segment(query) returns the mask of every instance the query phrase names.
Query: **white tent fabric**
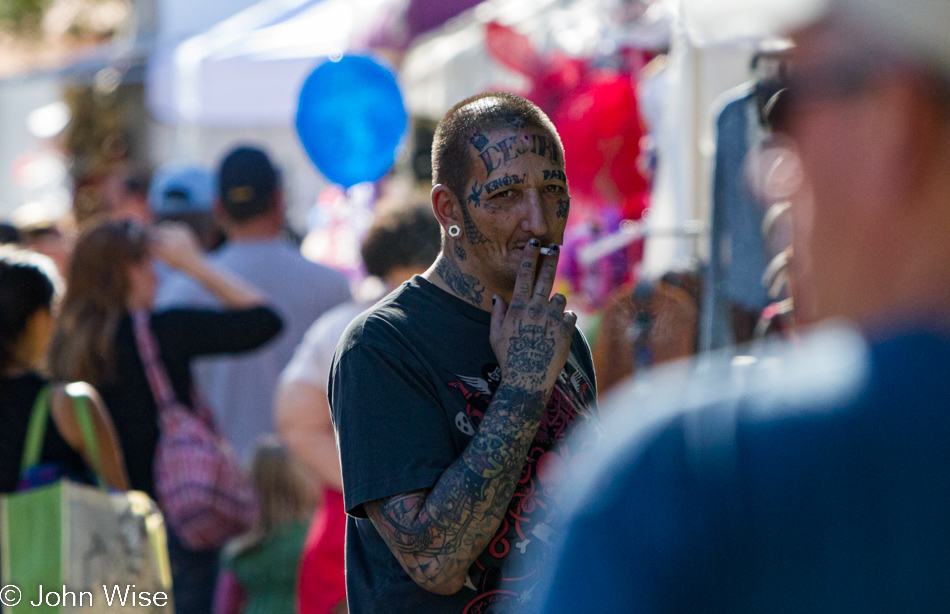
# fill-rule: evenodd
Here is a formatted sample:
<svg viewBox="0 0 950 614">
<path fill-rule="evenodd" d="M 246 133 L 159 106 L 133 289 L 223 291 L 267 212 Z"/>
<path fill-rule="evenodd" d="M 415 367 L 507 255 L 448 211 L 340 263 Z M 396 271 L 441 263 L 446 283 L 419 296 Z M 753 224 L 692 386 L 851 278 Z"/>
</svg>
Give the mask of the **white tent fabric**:
<svg viewBox="0 0 950 614">
<path fill-rule="evenodd" d="M 292 124 L 302 83 L 320 62 L 337 57 L 350 50 L 355 35 L 370 17 L 397 0 L 265 0 L 210 29 L 172 48 L 157 52 L 151 60 L 147 77 L 147 96 L 150 113 L 160 122 L 173 125 L 184 124 L 215 127 L 286 126 Z"/>
<path fill-rule="evenodd" d="M 484 26 L 493 21 L 512 27 L 529 38 L 540 52 L 556 50 L 578 56 L 598 55 L 615 0 L 487 0 L 439 29 L 412 47 L 405 57 L 400 73 L 408 108 L 413 115 L 437 120 L 458 101 L 491 88 L 525 90 L 529 87 L 525 77 L 509 70 L 492 58 L 485 45 Z"/>
</svg>

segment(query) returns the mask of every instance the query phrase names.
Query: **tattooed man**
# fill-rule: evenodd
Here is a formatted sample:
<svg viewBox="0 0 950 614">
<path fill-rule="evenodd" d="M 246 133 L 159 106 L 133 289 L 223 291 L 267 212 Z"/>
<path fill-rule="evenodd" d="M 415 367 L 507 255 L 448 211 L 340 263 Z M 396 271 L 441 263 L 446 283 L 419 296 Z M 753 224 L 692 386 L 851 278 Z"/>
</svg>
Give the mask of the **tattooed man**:
<svg viewBox="0 0 950 614">
<path fill-rule="evenodd" d="M 340 450 L 348 522 L 346 562 L 349 612 L 463 613 L 520 612 L 531 603 L 559 516 L 559 482 L 572 458 L 585 453 L 597 431 L 594 375 L 589 350 L 563 295 L 551 294 L 570 203 L 562 146 L 553 124 L 534 104 L 509 93 L 487 93 L 459 103 L 440 122 L 434 139 L 432 208 L 444 230 L 442 251 L 426 274 L 415 277 L 352 323 L 337 349 L 331 375 L 330 402 Z M 570 426 L 590 422 L 589 437 L 564 439 Z"/>
</svg>

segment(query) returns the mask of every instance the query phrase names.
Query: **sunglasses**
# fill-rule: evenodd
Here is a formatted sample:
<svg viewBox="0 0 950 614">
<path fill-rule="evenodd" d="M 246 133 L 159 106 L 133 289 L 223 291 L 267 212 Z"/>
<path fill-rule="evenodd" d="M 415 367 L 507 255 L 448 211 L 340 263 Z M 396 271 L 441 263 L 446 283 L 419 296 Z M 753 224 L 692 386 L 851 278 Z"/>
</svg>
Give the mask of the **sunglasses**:
<svg viewBox="0 0 950 614">
<path fill-rule="evenodd" d="M 773 92 L 766 102 L 760 106 L 762 116 L 769 128 L 775 132 L 788 132 L 791 120 L 801 107 L 806 105 L 855 97 L 869 91 L 875 80 L 887 69 L 887 65 L 872 57 L 853 56 L 848 58 L 831 59 L 824 63 L 808 66 L 792 62 L 774 82 L 771 86 Z"/>
</svg>

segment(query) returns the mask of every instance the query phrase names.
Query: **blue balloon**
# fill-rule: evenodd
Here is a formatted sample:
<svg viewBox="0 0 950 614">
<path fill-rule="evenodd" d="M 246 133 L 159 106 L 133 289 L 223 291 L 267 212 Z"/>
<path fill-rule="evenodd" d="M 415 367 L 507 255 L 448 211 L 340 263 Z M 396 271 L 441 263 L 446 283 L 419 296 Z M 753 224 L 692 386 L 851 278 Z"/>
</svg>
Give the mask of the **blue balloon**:
<svg viewBox="0 0 950 614">
<path fill-rule="evenodd" d="M 371 58 L 362 56 L 345 56 L 338 61 L 328 61 L 318 66 L 305 82 L 300 93 L 296 122 L 297 132 L 306 152 L 322 174 L 329 180 L 346 188 L 364 182 L 377 180 L 384 176 L 394 164 L 398 150 L 406 130 L 408 118 L 401 93 L 392 72 Z"/>
</svg>

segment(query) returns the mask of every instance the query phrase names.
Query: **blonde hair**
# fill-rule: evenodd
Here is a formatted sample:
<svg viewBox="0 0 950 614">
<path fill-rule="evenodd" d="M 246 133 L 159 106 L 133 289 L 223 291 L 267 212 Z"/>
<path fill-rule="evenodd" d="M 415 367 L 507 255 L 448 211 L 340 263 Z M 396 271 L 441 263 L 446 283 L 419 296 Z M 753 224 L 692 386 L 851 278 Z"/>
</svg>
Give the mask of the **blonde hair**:
<svg viewBox="0 0 950 614">
<path fill-rule="evenodd" d="M 259 512 L 256 526 L 250 532 L 236 540 L 230 547 L 231 553 L 235 554 L 254 546 L 283 525 L 295 522 L 307 522 L 314 509 L 314 504 L 303 474 L 298 464 L 289 451 L 275 435 L 265 435 L 258 440 L 251 467 L 250 476 L 258 495 Z"/>
</svg>

